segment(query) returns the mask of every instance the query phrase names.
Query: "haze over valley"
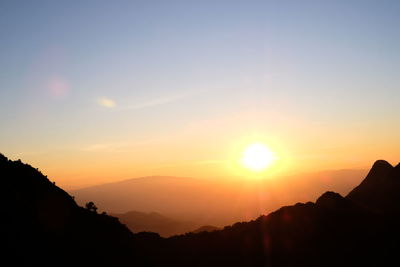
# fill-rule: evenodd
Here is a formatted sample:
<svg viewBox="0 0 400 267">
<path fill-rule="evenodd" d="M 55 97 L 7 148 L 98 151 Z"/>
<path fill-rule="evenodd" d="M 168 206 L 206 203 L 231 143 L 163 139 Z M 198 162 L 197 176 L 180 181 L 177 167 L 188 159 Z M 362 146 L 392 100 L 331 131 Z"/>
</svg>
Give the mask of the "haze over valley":
<svg viewBox="0 0 400 267">
<path fill-rule="evenodd" d="M 134 211 L 138 211 L 147 213 L 156 212 L 187 225 L 191 225 L 192 229 L 183 226 L 183 231 L 174 233 L 181 233 L 206 225 L 212 225 L 222 227 L 238 221 L 246 221 L 254 219 L 261 214 L 266 214 L 282 206 L 298 202 L 303 202 L 316 198 L 328 189 L 345 195 L 366 176 L 367 170 L 337 170 L 266 179 L 254 180 L 239 177 L 228 179 L 206 179 L 183 177 L 168 177 L 164 176 L 148 177 L 130 179 L 115 183 L 105 184 L 73 191 L 69 191 L 81 205 L 90 201 L 94 201 L 99 209 L 113 214 Z"/>
</svg>

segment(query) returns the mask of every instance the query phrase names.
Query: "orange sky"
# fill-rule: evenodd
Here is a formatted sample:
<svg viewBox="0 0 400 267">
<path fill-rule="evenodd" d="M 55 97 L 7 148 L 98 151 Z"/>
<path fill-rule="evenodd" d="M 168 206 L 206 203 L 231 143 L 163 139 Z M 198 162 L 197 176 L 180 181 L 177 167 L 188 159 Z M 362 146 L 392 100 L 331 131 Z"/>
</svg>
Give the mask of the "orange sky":
<svg viewBox="0 0 400 267">
<path fill-rule="evenodd" d="M 371 132 L 367 136 L 361 133 L 368 129 L 360 127 L 359 131 L 350 134 L 341 130 L 326 132 L 324 128 L 300 119 L 285 118 L 286 124 L 280 123 L 282 118 L 278 118 L 273 129 L 258 126 L 256 132 L 252 120 L 258 123 L 265 114 L 251 112 L 228 117 L 202 121 L 192 124 L 183 131 L 163 136 L 159 138 L 140 141 L 127 140 L 123 142 L 95 143 L 81 147 L 68 147 L 31 154 L 11 155 L 11 157 L 20 157 L 25 161 L 39 168 L 53 180 L 62 186 L 68 189 L 144 176 L 157 175 L 183 176 L 190 177 L 225 177 L 240 176 L 249 177 L 272 176 L 333 169 L 367 169 L 376 159 L 383 158 L 396 165 L 400 146 L 395 147 L 395 137 L 393 133 L 385 134 L 385 142 L 377 143 L 383 134 L 379 131 Z M 268 146 L 275 154 L 277 158 L 273 165 L 261 173 L 254 173 L 241 166 L 240 161 L 244 148 L 254 142 L 261 142 Z"/>
</svg>

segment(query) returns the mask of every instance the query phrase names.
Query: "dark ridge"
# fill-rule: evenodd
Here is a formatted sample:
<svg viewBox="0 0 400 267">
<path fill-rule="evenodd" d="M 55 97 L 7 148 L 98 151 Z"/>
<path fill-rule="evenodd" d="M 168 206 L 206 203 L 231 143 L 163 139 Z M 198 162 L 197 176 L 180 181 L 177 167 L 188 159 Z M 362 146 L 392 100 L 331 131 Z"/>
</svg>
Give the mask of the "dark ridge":
<svg viewBox="0 0 400 267">
<path fill-rule="evenodd" d="M 336 208 L 338 207 L 346 204 L 346 199 L 344 198 L 339 194 L 334 192 L 329 191 L 327 192 L 326 192 L 317 199 L 316 204 L 316 205 L 327 208 Z"/>
<path fill-rule="evenodd" d="M 203 226 L 196 229 L 190 232 L 194 233 L 209 232 L 217 231 L 218 230 L 222 230 L 219 228 L 214 226 L 208 225 L 204 226 Z"/>
<path fill-rule="evenodd" d="M 398 163 L 394 168 L 396 172 L 396 173 L 400 172 L 400 163 Z"/>
</svg>

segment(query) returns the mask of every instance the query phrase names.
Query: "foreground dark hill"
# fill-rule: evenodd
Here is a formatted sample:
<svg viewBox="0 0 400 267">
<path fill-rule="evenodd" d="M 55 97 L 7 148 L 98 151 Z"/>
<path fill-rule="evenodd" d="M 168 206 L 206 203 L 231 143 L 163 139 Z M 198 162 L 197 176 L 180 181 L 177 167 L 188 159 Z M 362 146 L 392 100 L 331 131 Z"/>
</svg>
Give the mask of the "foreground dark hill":
<svg viewBox="0 0 400 267">
<path fill-rule="evenodd" d="M 2 206 L 0 231 L 2 246 L 2 262 L 9 262 L 9 266 L 93 266 L 97 264 L 110 264 L 124 265 L 128 263 L 132 253 L 132 233 L 114 217 L 97 214 L 94 210 L 90 210 L 79 207 L 71 196 L 51 182 L 36 169 L 19 161 L 10 161 L 0 153 L 1 194 L 0 199 Z"/>
<path fill-rule="evenodd" d="M 94 209 L 85 209 L 77 205 L 72 197 L 52 183 L 37 170 L 19 161 L 11 161 L 0 155 L 0 171 L 2 179 L 2 188 L 1 199 L 3 206 L 0 232 L 2 245 L 6 248 L 1 250 L 3 262 L 11 261 L 10 266 L 280 266 L 396 266 L 400 264 L 398 255 L 400 235 L 400 205 L 398 193 L 400 189 L 400 164 L 395 167 L 383 161 L 377 161 L 363 182 L 345 197 L 333 192 L 326 192 L 314 202 L 301 203 L 281 208 L 266 216 L 262 216 L 253 221 L 238 223 L 218 231 L 194 233 L 162 239 L 158 234 L 145 232 L 133 234 L 115 218 L 104 214 L 97 214 Z"/>
</svg>

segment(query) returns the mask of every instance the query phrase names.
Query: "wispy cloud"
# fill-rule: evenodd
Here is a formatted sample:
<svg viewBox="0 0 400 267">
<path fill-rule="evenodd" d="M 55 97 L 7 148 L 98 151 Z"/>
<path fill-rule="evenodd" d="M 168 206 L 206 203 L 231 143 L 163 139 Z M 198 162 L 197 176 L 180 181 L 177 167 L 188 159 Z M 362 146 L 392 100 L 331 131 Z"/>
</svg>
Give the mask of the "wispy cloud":
<svg viewBox="0 0 400 267">
<path fill-rule="evenodd" d="M 102 98 L 98 98 L 96 102 L 100 105 L 107 108 L 112 108 L 116 106 L 116 102 L 114 100 L 107 97 L 100 97 Z"/>
<path fill-rule="evenodd" d="M 95 143 L 83 145 L 78 149 L 85 152 L 111 151 L 118 152 L 128 152 L 138 146 L 142 146 L 154 144 L 159 142 L 163 140 L 164 139 L 149 139 L 147 140 L 142 140 L 135 142 L 119 142 L 99 143 Z"/>
<path fill-rule="evenodd" d="M 201 93 L 205 91 L 210 91 L 209 90 L 189 90 L 165 96 L 157 97 L 140 102 L 129 104 L 123 105 L 119 104 L 118 107 L 121 110 L 138 110 L 158 106 L 174 102 Z M 95 100 L 98 104 L 104 107 L 109 108 L 117 107 L 116 103 L 113 99 L 106 97 L 102 97 Z M 220 90 L 218 89 L 212 89 L 215 90 Z"/>
<path fill-rule="evenodd" d="M 81 148 L 81 151 L 89 152 L 93 152 L 104 151 L 114 150 L 122 145 L 121 143 L 99 143 L 97 144 L 92 144 L 85 146 Z"/>
<path fill-rule="evenodd" d="M 173 102 L 181 99 L 189 95 L 189 93 L 181 93 L 183 94 L 179 94 L 168 96 L 152 99 L 144 102 L 135 104 L 133 105 L 122 107 L 121 108 L 125 110 L 137 110 L 152 107 L 161 105 Z"/>
</svg>

